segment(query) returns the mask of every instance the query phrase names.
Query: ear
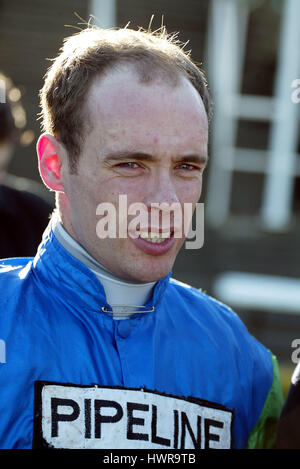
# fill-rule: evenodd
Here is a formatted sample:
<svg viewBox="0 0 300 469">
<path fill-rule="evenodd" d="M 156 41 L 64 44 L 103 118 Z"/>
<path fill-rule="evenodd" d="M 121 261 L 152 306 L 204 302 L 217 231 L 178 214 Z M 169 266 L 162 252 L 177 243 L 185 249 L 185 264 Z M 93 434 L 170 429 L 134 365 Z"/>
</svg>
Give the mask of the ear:
<svg viewBox="0 0 300 469">
<path fill-rule="evenodd" d="M 39 170 L 42 179 L 45 185 L 51 190 L 59 192 L 63 192 L 64 188 L 61 167 L 62 169 L 62 155 L 64 151 L 62 145 L 58 142 L 54 136 L 50 134 L 44 133 L 39 138 L 37 144 L 37 150 Z"/>
</svg>

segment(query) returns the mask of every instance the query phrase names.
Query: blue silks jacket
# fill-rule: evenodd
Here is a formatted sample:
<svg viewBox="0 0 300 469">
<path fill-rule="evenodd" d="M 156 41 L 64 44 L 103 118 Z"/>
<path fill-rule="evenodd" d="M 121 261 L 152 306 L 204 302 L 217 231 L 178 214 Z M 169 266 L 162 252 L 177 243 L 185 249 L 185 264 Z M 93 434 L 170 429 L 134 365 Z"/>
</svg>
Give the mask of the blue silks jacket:
<svg viewBox="0 0 300 469">
<path fill-rule="evenodd" d="M 137 312 L 129 319 L 118 321 L 113 319 L 111 313 L 103 312 L 102 306 L 109 308 L 102 285 L 90 270 L 67 252 L 59 243 L 48 226 L 35 258 L 5 259 L 0 264 L 0 448 L 37 448 L 41 447 L 80 448 L 225 448 L 270 447 L 275 436 L 276 424 L 283 404 L 276 360 L 270 352 L 251 335 L 236 314 L 229 308 L 198 290 L 173 280 L 170 275 L 157 282 L 153 295 L 146 307 L 155 311 L 142 314 Z"/>
</svg>

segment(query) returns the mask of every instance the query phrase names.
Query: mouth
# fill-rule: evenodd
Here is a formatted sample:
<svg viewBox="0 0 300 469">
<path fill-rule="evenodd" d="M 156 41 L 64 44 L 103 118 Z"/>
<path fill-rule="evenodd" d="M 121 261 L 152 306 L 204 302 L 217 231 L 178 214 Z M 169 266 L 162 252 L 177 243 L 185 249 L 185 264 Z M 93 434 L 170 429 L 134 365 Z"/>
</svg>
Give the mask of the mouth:
<svg viewBox="0 0 300 469">
<path fill-rule="evenodd" d="M 129 232 L 129 236 L 132 240 L 136 247 L 148 254 L 156 256 L 165 254 L 169 252 L 174 245 L 175 241 L 174 234 L 174 230 L 164 231 L 160 230 L 154 231 L 142 230 L 137 233 L 133 234 Z"/>
<path fill-rule="evenodd" d="M 155 244 L 160 244 L 164 242 L 168 239 L 173 235 L 173 231 L 163 232 L 157 232 L 149 231 L 151 232 L 145 231 L 140 231 L 139 235 L 139 239 L 140 238 L 148 242 Z"/>
</svg>

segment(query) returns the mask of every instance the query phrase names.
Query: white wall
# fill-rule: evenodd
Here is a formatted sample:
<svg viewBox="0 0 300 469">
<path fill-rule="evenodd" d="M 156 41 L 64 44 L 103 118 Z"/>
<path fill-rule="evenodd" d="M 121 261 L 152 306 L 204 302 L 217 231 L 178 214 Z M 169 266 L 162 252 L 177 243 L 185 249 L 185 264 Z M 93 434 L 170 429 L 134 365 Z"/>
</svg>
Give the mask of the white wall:
<svg viewBox="0 0 300 469">
<path fill-rule="evenodd" d="M 95 18 L 95 20 L 91 22 L 103 28 L 110 28 L 116 26 L 116 0 L 89 0 L 89 14 L 93 15 Z"/>
</svg>

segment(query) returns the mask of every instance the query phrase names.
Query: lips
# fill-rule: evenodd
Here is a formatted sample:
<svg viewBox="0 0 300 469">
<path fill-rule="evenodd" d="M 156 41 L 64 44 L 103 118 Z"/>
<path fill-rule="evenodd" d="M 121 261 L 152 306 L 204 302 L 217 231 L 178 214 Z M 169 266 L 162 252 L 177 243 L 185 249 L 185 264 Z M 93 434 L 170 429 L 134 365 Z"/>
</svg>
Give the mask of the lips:
<svg viewBox="0 0 300 469">
<path fill-rule="evenodd" d="M 173 246 L 175 241 L 174 236 L 174 231 L 161 231 L 163 230 L 155 231 L 150 231 L 142 230 L 138 233 L 129 233 L 129 236 L 137 247 L 146 253 L 152 255 L 162 255 L 168 252 Z"/>
<path fill-rule="evenodd" d="M 149 231 L 151 232 L 146 231 L 142 231 L 139 233 L 139 237 L 149 242 L 157 244 L 160 244 L 167 240 L 171 236 L 171 232 L 170 231 L 166 232 L 157 232 Z"/>
</svg>

